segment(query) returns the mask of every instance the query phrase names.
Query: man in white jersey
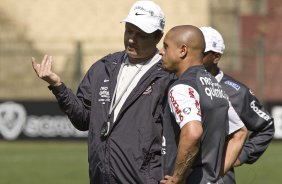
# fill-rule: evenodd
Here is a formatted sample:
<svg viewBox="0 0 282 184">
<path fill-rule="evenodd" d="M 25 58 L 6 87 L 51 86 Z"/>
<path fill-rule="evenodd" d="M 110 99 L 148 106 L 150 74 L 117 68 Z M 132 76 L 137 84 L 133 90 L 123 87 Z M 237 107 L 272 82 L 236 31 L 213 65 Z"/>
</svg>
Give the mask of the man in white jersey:
<svg viewBox="0 0 282 184">
<path fill-rule="evenodd" d="M 224 92 L 214 77 L 209 74 L 205 69 L 203 65 L 203 52 L 205 48 L 205 41 L 202 33 L 197 27 L 189 25 L 173 27 L 166 35 L 164 39 L 163 47 L 160 52 L 162 56 L 163 64 L 165 70 L 175 73 L 178 78 L 169 89 L 168 100 L 171 110 L 180 128 L 178 149 L 174 169 L 172 176 L 167 175 L 161 182 L 163 184 L 175 183 L 208 184 L 222 183 L 221 174 L 229 169 L 236 159 L 243 145 L 246 135 L 246 130 L 235 111 L 229 107 L 229 103 Z M 231 133 L 236 134 L 236 141 L 232 140 L 232 147 L 225 148 L 226 136 Z"/>
</svg>

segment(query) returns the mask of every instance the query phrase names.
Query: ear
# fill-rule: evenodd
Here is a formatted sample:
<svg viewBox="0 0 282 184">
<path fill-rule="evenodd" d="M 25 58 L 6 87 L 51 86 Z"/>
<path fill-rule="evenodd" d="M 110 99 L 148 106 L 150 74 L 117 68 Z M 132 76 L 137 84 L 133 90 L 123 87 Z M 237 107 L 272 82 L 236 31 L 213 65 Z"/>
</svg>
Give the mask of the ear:
<svg viewBox="0 0 282 184">
<path fill-rule="evenodd" d="M 182 58 L 186 57 L 186 56 L 188 53 L 188 49 L 187 45 L 183 44 L 182 46 L 181 44 L 180 51 L 180 57 Z"/>
<path fill-rule="evenodd" d="M 214 58 L 213 62 L 214 64 L 218 64 L 220 59 L 221 59 L 221 54 L 220 53 L 216 53 L 214 54 Z"/>
</svg>

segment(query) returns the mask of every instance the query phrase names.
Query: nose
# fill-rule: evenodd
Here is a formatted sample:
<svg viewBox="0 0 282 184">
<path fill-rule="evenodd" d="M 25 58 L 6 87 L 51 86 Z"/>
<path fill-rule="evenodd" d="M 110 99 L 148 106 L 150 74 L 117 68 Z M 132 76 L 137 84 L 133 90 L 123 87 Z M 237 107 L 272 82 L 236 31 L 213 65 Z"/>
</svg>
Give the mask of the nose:
<svg viewBox="0 0 282 184">
<path fill-rule="evenodd" d="M 133 37 L 129 37 L 128 42 L 130 43 L 134 43 L 134 38 Z"/>
<path fill-rule="evenodd" d="M 128 40 L 131 42 L 135 42 L 136 38 L 136 36 L 137 36 L 135 32 L 132 32 L 132 33 L 128 35 Z"/>
<path fill-rule="evenodd" d="M 164 49 L 162 47 L 159 52 L 159 55 L 163 56 L 164 54 Z"/>
</svg>

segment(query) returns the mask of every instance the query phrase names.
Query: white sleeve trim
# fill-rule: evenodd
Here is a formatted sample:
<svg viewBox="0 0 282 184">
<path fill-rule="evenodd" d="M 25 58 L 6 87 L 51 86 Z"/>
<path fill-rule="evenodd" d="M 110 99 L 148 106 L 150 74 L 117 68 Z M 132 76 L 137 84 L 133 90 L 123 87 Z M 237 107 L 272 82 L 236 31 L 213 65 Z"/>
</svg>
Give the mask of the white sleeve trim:
<svg viewBox="0 0 282 184">
<path fill-rule="evenodd" d="M 238 130 L 244 126 L 244 124 L 240 118 L 231 104 L 229 100 L 228 103 L 229 101 L 229 107 L 228 114 L 229 120 L 228 133 L 227 131 L 228 135 L 229 135 Z"/>
<path fill-rule="evenodd" d="M 195 120 L 201 122 L 201 121 L 200 98 L 198 92 L 192 87 L 188 85 L 182 84 L 178 84 L 171 88 L 168 95 L 168 100 L 171 111 L 174 116 L 176 120 L 181 129 L 185 124 Z"/>
</svg>

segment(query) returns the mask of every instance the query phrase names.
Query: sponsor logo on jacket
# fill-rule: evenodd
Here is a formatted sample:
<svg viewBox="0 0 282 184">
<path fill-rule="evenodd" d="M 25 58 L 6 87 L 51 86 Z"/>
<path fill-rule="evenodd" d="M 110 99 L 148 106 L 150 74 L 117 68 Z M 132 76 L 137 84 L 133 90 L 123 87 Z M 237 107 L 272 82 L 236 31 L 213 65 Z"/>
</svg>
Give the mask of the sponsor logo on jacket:
<svg viewBox="0 0 282 184">
<path fill-rule="evenodd" d="M 175 112 L 178 116 L 181 122 L 182 120 L 183 122 L 184 116 L 182 115 L 182 111 L 179 109 L 179 105 L 175 100 L 172 94 L 173 90 L 170 90 L 169 95 L 170 100 L 175 110 Z"/>
<path fill-rule="evenodd" d="M 162 138 L 162 143 L 161 154 L 164 155 L 166 154 L 166 140 L 164 135 Z"/>
<path fill-rule="evenodd" d="M 272 118 L 264 112 L 255 105 L 255 100 L 253 100 L 250 104 L 250 106 L 256 114 L 267 121 L 268 121 Z"/>
<path fill-rule="evenodd" d="M 199 101 L 195 98 L 194 92 L 193 88 L 189 88 L 188 90 L 190 90 L 188 92 L 190 97 L 194 99 L 195 101 L 195 105 L 197 109 L 198 110 L 197 115 L 201 116 L 201 113 Z M 190 109 L 189 114 L 191 110 L 192 109 Z M 185 111 L 184 112 L 186 115 Z"/>
<path fill-rule="evenodd" d="M 213 99 L 213 97 L 220 98 L 226 98 L 224 93 L 220 85 L 221 84 L 215 83 L 213 83 L 211 79 L 212 78 L 204 77 L 200 77 L 199 80 L 201 81 L 202 85 L 206 86 L 205 88 L 205 92 L 211 99 L 212 101 Z"/>
<path fill-rule="evenodd" d="M 224 83 L 232 87 L 236 90 L 238 91 L 240 88 L 241 87 L 237 84 L 231 81 L 225 81 Z"/>
<path fill-rule="evenodd" d="M 98 100 L 99 101 L 103 103 L 101 104 L 105 104 L 105 102 L 109 102 L 110 101 L 110 97 L 109 88 L 106 86 L 101 86 L 100 89 L 99 93 L 100 97 Z"/>
</svg>

